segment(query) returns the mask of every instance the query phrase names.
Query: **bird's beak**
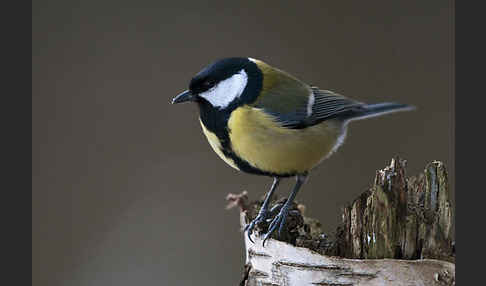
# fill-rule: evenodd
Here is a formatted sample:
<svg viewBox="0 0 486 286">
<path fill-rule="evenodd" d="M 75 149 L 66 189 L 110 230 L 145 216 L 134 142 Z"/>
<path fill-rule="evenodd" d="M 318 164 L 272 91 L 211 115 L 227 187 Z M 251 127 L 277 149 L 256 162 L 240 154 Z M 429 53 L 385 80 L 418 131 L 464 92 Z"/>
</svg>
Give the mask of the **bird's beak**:
<svg viewBox="0 0 486 286">
<path fill-rule="evenodd" d="M 188 90 L 186 90 L 175 97 L 173 98 L 172 103 L 173 104 L 181 103 L 190 101 L 194 101 L 195 100 L 195 96 Z"/>
</svg>

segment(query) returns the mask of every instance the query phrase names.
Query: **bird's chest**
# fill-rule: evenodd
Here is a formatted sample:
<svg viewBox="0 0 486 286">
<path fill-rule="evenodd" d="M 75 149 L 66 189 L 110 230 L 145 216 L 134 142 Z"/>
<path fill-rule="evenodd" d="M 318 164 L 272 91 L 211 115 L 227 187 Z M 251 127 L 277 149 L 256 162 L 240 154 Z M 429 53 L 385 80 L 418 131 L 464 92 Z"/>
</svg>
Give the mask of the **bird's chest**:
<svg viewBox="0 0 486 286">
<path fill-rule="evenodd" d="M 228 164 L 234 168 L 243 171 L 256 174 L 288 176 L 306 172 L 313 168 L 325 157 L 331 153 L 336 144 L 338 137 L 342 134 L 341 129 L 329 122 L 302 129 L 290 129 L 281 127 L 271 116 L 258 109 L 246 106 L 238 108 L 232 112 L 227 114 L 202 110 L 200 120 L 203 132 L 213 150 Z"/>
<path fill-rule="evenodd" d="M 290 129 L 280 126 L 271 116 L 260 110 L 249 107 L 247 108 L 239 108 L 232 112 L 227 124 L 229 131 L 229 138 L 232 150 L 236 155 L 246 161 L 254 167 L 265 172 L 277 174 L 293 174 L 304 173 L 315 167 L 318 163 L 332 151 L 341 132 L 340 126 L 334 126 L 332 122 L 323 123 L 303 129 Z"/>
</svg>

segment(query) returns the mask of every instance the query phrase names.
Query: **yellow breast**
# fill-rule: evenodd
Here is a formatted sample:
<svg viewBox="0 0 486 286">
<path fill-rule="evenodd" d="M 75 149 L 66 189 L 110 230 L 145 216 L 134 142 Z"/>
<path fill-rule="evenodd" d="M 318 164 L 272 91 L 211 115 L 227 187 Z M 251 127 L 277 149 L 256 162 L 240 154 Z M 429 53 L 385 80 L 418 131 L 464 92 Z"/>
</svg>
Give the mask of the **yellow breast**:
<svg viewBox="0 0 486 286">
<path fill-rule="evenodd" d="M 343 138 L 344 131 L 339 123 L 332 121 L 327 121 L 320 124 L 303 129 L 289 129 L 281 127 L 271 116 L 258 109 L 248 106 L 244 106 L 233 111 L 229 120 L 228 125 L 230 132 L 230 138 L 233 151 L 241 158 L 249 162 L 252 166 L 264 171 L 280 174 L 297 173 L 301 173 L 306 172 L 318 165 L 320 161 L 330 154 L 336 147 L 340 137 Z"/>
<path fill-rule="evenodd" d="M 207 138 L 209 143 L 212 148 L 217 154 L 223 160 L 232 167 L 238 170 L 240 170 L 239 169 L 232 159 L 225 156 L 221 150 L 221 144 L 217 136 L 206 128 L 200 118 L 200 123 L 202 127 L 203 132 Z"/>
</svg>

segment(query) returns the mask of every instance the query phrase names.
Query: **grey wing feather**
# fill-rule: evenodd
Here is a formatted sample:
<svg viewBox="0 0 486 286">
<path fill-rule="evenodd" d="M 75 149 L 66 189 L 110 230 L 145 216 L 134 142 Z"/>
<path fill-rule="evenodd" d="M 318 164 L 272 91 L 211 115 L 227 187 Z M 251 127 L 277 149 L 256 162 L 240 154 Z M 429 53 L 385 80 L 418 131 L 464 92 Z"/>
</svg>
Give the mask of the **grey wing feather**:
<svg viewBox="0 0 486 286">
<path fill-rule="evenodd" d="M 309 97 L 309 100 L 306 106 L 301 106 L 294 113 L 278 114 L 277 117 L 282 126 L 293 129 L 300 129 L 315 125 L 323 121 L 335 118 L 346 117 L 350 114 L 354 113 L 364 105 L 363 103 L 353 100 L 328 90 L 321 90 L 316 87 L 311 87 L 312 91 L 313 97 Z"/>
<path fill-rule="evenodd" d="M 346 117 L 348 114 L 356 112 L 356 110 L 361 108 L 365 105 L 363 103 L 348 98 L 339 94 L 326 90 L 321 90 L 315 87 L 312 87 L 314 98 L 314 103 L 312 106 L 312 112 L 310 117 L 317 123 L 326 120 L 335 118 Z"/>
</svg>

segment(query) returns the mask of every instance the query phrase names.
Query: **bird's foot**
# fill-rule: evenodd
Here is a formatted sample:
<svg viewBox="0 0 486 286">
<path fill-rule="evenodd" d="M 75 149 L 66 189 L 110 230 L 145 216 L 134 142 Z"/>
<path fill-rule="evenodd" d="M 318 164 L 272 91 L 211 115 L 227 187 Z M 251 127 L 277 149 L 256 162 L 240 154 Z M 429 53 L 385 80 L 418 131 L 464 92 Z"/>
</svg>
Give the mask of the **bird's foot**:
<svg viewBox="0 0 486 286">
<path fill-rule="evenodd" d="M 257 225 L 261 223 L 264 223 L 271 213 L 272 212 L 262 208 L 259 212 L 256 218 L 252 220 L 249 224 L 246 225 L 245 230 L 246 232 L 247 230 L 247 235 L 249 239 L 253 244 L 254 242 L 251 237 L 251 233 L 252 234 L 255 227 Z"/>
<path fill-rule="evenodd" d="M 268 228 L 267 233 L 264 235 L 263 240 L 263 245 L 264 247 L 266 241 L 278 227 L 278 235 L 281 236 L 284 225 L 285 225 L 288 214 L 288 206 L 284 206 L 277 215 L 272 221 Z"/>
<path fill-rule="evenodd" d="M 277 203 L 279 204 L 274 205 L 270 210 L 262 208 L 256 218 L 251 221 L 250 223 L 246 225 L 244 231 L 247 231 L 247 235 L 249 239 L 253 244 L 254 242 L 251 237 L 251 233 L 252 234 L 255 227 L 256 226 L 263 223 L 268 223 L 269 217 L 273 216 L 281 209 L 283 205 L 282 203 Z"/>
</svg>

